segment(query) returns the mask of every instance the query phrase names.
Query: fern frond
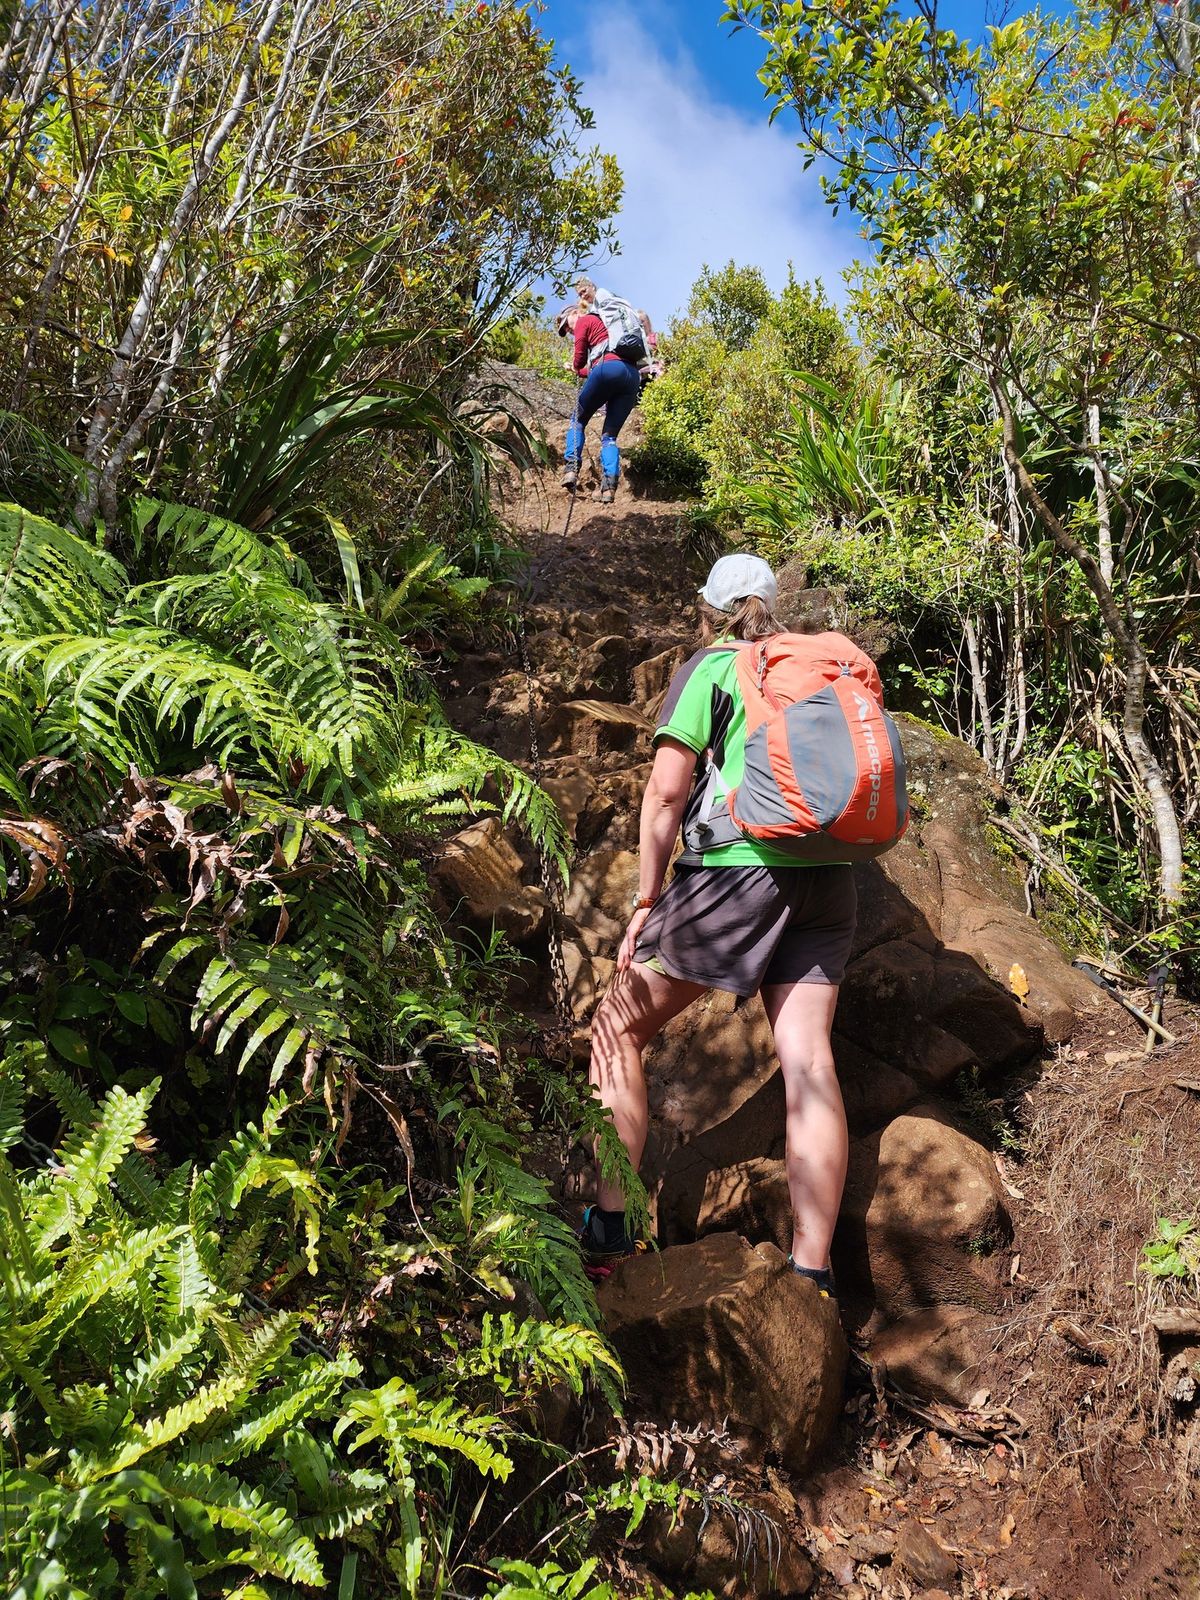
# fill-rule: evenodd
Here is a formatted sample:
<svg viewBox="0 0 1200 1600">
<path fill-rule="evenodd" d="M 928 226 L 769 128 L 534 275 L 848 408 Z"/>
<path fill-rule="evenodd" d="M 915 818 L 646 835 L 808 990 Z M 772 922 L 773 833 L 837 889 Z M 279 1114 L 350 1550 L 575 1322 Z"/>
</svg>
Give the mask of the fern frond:
<svg viewBox="0 0 1200 1600">
<path fill-rule="evenodd" d="M 247 1341 L 245 1353 L 215 1379 L 199 1387 L 183 1401 L 168 1408 L 162 1415 L 126 1429 L 124 1442 L 116 1452 L 88 1464 L 85 1470 L 90 1479 L 108 1476 L 132 1466 L 151 1453 L 230 1411 L 261 1378 L 288 1353 L 296 1331 L 297 1319 L 280 1312 L 257 1327 Z"/>
<path fill-rule="evenodd" d="M 115 1388 L 130 1409 L 156 1400 L 162 1380 L 172 1374 L 201 1348 L 206 1335 L 203 1323 L 197 1317 L 190 1320 L 181 1318 L 174 1331 L 151 1345 L 148 1350 L 114 1380 Z"/>
<path fill-rule="evenodd" d="M 25 1091 L 27 1064 L 21 1060 L 16 1051 L 8 1051 L 0 1061 L 0 1153 L 6 1152 L 18 1142 L 24 1130 Z"/>
<path fill-rule="evenodd" d="M 203 1516 L 215 1528 L 235 1534 L 235 1547 L 216 1560 L 195 1564 L 195 1576 L 201 1576 L 229 1565 L 246 1564 L 290 1582 L 317 1587 L 325 1585 L 325 1574 L 312 1537 L 301 1531 L 285 1507 L 270 1500 L 265 1494 L 230 1475 L 203 1464 L 173 1462 L 156 1469 L 164 1488 L 185 1506 L 190 1517 Z"/>
<path fill-rule="evenodd" d="M 350 1051 L 346 1019 L 339 1009 L 336 973 L 326 973 L 328 986 L 314 985 L 313 976 L 294 947 L 270 947 L 245 938 L 227 952 L 212 956 L 201 978 L 192 1012 L 192 1027 L 198 1031 L 217 1029 L 215 1049 L 220 1054 L 241 1027 L 245 1040 L 237 1066 L 239 1073 L 261 1052 L 274 1048 L 269 1081 L 273 1088 L 288 1065 L 307 1048 L 314 1045 L 323 1050 Z M 173 959 L 170 950 L 164 958 L 164 965 Z"/>
<path fill-rule="evenodd" d="M 307 593 L 316 592 L 310 571 L 281 538 L 273 534 L 255 532 L 227 518 L 189 506 L 140 496 L 133 503 L 135 534 L 139 547 L 152 527 L 156 551 L 169 550 L 171 570 L 182 573 L 193 572 L 212 573 L 236 566 L 244 571 L 272 574 L 298 586 Z"/>
<path fill-rule="evenodd" d="M 26 636 L 68 630 L 91 633 L 104 624 L 127 586 L 127 577 L 119 563 L 102 550 L 49 521 L 11 503 L 0 503 L 0 627 L 10 634 Z"/>
<path fill-rule="evenodd" d="M 189 1459 L 200 1463 L 229 1465 L 263 1448 L 284 1433 L 302 1418 L 322 1416 L 332 1404 L 346 1381 L 360 1375 L 361 1367 L 355 1358 L 343 1355 L 331 1359 L 324 1356 L 311 1357 L 296 1371 L 270 1390 L 248 1410 L 242 1407 L 235 1421 L 213 1433 L 189 1451 Z"/>
<path fill-rule="evenodd" d="M 348 1447 L 353 1452 L 377 1440 L 382 1446 L 392 1470 L 403 1483 L 411 1478 L 413 1454 L 426 1455 L 435 1451 L 450 1451 L 470 1461 L 480 1472 L 504 1480 L 514 1468 L 511 1460 L 485 1436 L 502 1428 L 498 1417 L 472 1414 L 446 1400 L 431 1402 L 421 1399 L 413 1387 L 396 1377 L 378 1389 L 352 1391 L 345 1399 L 345 1408 L 334 1432 L 337 1440 L 353 1427 L 359 1429 Z"/>
<path fill-rule="evenodd" d="M 603 1368 L 617 1384 L 623 1383 L 622 1367 L 600 1333 L 578 1324 L 529 1319 L 518 1323 L 508 1311 L 497 1317 L 489 1312 L 483 1318 L 479 1345 L 460 1358 L 459 1371 L 466 1377 L 516 1377 L 526 1386 L 545 1387 L 557 1382 L 566 1382 L 576 1395 L 582 1393 L 586 1378 Z"/>
<path fill-rule="evenodd" d="M 42 1205 L 39 1220 L 42 1245 L 49 1245 L 66 1232 L 78 1230 L 98 1202 L 102 1190 L 133 1147 L 135 1138 L 144 1126 L 147 1110 L 160 1085 L 157 1079 L 131 1096 L 118 1085 L 110 1090 L 100 1108 L 98 1125 L 92 1130 L 76 1128 L 60 1151 L 63 1170 Z"/>
<path fill-rule="evenodd" d="M 299 1525 L 311 1537 L 318 1540 L 342 1538 L 354 1529 L 373 1519 L 393 1498 L 392 1486 L 384 1475 L 363 1468 L 340 1474 L 340 1481 L 331 1489 L 330 1502 L 317 1512 L 302 1518 Z"/>
<path fill-rule="evenodd" d="M 60 1274 L 46 1304 L 44 1315 L 26 1334 L 29 1346 L 60 1342 L 86 1312 L 107 1296 L 116 1294 L 133 1285 L 147 1263 L 178 1235 L 178 1229 L 158 1227 L 132 1232 L 101 1251 L 86 1254 Z"/>
</svg>

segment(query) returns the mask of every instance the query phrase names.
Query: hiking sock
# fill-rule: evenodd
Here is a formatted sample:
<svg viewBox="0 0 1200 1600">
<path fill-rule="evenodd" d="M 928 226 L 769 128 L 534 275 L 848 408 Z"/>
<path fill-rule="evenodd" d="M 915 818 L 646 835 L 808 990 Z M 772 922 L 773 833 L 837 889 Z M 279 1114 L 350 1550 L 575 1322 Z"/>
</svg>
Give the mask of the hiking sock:
<svg viewBox="0 0 1200 1600">
<path fill-rule="evenodd" d="M 830 1268 L 811 1268 L 798 1265 L 794 1262 L 793 1257 L 789 1255 L 788 1264 L 792 1271 L 813 1281 L 822 1295 L 828 1298 L 836 1298 L 836 1287 L 834 1278 Z"/>
</svg>

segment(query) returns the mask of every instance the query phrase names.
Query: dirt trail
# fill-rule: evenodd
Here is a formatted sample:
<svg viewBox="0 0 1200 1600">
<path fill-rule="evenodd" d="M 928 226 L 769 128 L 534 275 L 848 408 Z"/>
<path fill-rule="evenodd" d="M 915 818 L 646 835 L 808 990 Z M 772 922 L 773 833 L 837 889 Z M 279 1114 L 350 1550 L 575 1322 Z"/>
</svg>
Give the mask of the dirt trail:
<svg viewBox="0 0 1200 1600">
<path fill-rule="evenodd" d="M 1147 1217 L 1200 1191 L 1200 1096 L 1176 1085 L 1200 1078 L 1196 1017 L 1177 1003 L 1168 1020 L 1185 1041 L 1171 1054 L 1142 1058 L 1138 1032 L 1117 1008 L 1081 998 L 1066 964 L 1031 923 L 1020 955 L 1035 982 L 1047 973 L 1038 1020 L 986 975 L 1024 933 L 1017 913 L 989 901 L 949 933 L 953 871 L 972 876 L 977 822 L 950 817 L 960 789 L 981 785 L 969 756 L 934 740 L 920 759 L 939 765 L 941 790 L 931 783 L 912 860 L 937 883 L 937 901 L 901 864 L 869 908 L 860 969 L 874 971 L 875 988 L 843 990 L 839 1054 L 855 1136 L 863 1214 L 842 1228 L 842 1250 L 864 1256 L 881 1284 L 899 1248 L 875 1218 L 886 1140 L 917 1132 L 927 1143 L 905 1148 L 911 1186 L 957 1142 L 984 1168 L 992 1236 L 953 1240 L 954 1306 L 939 1306 L 938 1278 L 909 1300 L 851 1289 L 842 1313 L 859 1350 L 890 1348 L 923 1398 L 886 1393 L 860 1356 L 851 1360 L 849 1400 L 818 1471 L 797 1482 L 769 1452 L 736 1479 L 750 1496 L 761 1492 L 797 1557 L 785 1586 L 748 1567 L 744 1540 L 704 1564 L 655 1537 L 613 1552 L 621 1570 L 679 1574 L 680 1591 L 709 1584 L 719 1593 L 1065 1600 L 1200 1596 L 1194 1488 L 1200 1465 L 1200 1415 L 1188 1399 L 1172 1407 L 1159 1369 L 1200 1372 L 1200 1340 L 1161 1348 L 1149 1323 L 1147 1289 L 1129 1286 Z M 593 461 L 572 510 L 552 468 L 511 487 L 500 508 L 529 555 L 526 619 L 544 776 L 569 821 L 577 854 L 564 925 L 580 1062 L 586 1057 L 586 1020 L 610 973 L 636 849 L 636 809 L 651 753 L 645 729 L 674 667 L 694 645 L 694 596 L 705 562 L 689 545 L 688 506 L 625 481 L 612 508 L 592 501 Z M 769 1139 L 778 1135 L 768 1062 L 748 1096 L 700 1119 L 679 1083 L 712 1063 L 718 1091 L 729 1048 L 762 1052 L 762 1031 L 717 1003 L 664 1043 L 651 1080 L 659 1228 L 668 1244 L 726 1227 L 763 1241 L 773 1238 Z M 468 654 L 449 672 L 443 690 L 452 722 L 528 767 L 530 685 L 509 647 Z M 889 1004 L 905 1013 L 892 1051 L 866 1052 L 847 1012 L 855 1003 L 878 1018 Z M 526 381 L 530 414 L 556 443 L 569 411 L 569 389 Z M 529 953 L 544 952 L 545 929 L 529 857 L 516 864 L 531 911 Z M 954 1385 L 931 1373 L 930 1354 L 966 1338 Z M 712 1206 L 712 1168 L 743 1185 L 723 1221 Z M 1006 1028 L 1063 1041 L 1047 1054 L 995 1042 Z M 545 969 L 525 997 L 530 1011 L 545 1011 Z M 922 1234 L 903 1249 L 936 1257 L 943 1241 Z M 914 1045 L 909 1036 L 925 1009 L 934 1020 Z M 964 1208 L 955 1189 L 941 1209 Z M 921 1545 L 931 1529 L 942 1552 Z"/>
</svg>

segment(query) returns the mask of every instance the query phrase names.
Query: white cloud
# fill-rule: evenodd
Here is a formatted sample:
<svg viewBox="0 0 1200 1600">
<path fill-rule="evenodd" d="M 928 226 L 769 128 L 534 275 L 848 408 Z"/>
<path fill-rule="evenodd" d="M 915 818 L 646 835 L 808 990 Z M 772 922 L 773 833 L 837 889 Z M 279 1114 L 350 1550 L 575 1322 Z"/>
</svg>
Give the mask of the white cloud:
<svg viewBox="0 0 1200 1600">
<path fill-rule="evenodd" d="M 768 126 L 766 102 L 760 114 L 745 113 L 715 98 L 680 41 L 671 60 L 632 7 L 619 1 L 594 8 L 586 39 L 589 68 L 582 71 L 585 103 L 595 112 L 595 142 L 616 156 L 625 177 L 625 198 L 617 226 L 621 249 L 618 257 L 595 267 L 605 285 L 648 309 L 657 327 L 684 307 L 690 287 L 704 263 L 718 267 L 730 259 L 761 268 L 774 291 L 785 284 L 789 259 L 801 279 L 821 278 L 831 299 L 842 300 L 841 270 L 858 254 L 856 237 L 833 219 L 821 195 L 815 170 L 804 171 L 801 153 L 783 123 Z"/>
</svg>

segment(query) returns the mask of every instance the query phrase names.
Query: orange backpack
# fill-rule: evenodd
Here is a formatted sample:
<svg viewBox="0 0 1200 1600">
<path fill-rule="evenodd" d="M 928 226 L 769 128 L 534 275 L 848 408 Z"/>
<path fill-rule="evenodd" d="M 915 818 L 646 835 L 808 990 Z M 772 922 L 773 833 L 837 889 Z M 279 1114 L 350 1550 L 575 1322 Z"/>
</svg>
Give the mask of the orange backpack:
<svg viewBox="0 0 1200 1600">
<path fill-rule="evenodd" d="M 883 709 L 880 677 L 873 661 L 841 633 L 813 635 L 782 634 L 751 644 L 738 645 L 738 683 L 746 706 L 747 732 L 743 781 L 726 796 L 735 837 L 758 839 L 808 862 L 867 860 L 892 848 L 903 835 L 909 820 L 904 757 L 897 727 Z M 691 844 L 700 851 L 730 842 L 729 828 L 708 826 L 713 797 L 711 788 Z"/>
</svg>

